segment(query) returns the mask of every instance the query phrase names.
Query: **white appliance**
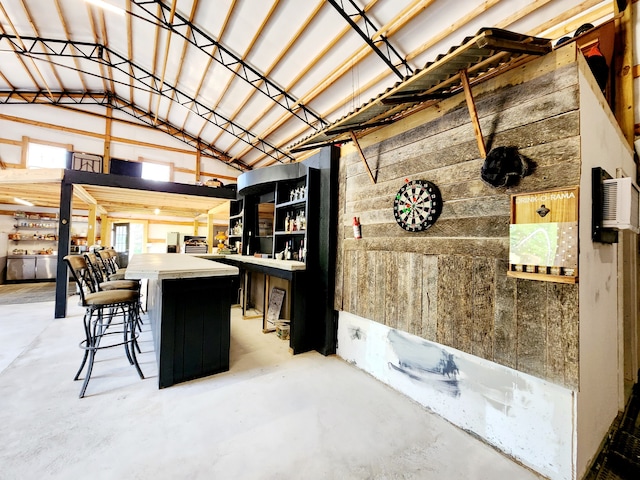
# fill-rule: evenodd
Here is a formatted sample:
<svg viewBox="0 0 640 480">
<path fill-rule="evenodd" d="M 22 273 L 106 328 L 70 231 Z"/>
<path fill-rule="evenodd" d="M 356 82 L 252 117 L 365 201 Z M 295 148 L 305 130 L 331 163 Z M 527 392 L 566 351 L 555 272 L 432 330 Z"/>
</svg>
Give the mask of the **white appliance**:
<svg viewBox="0 0 640 480">
<path fill-rule="evenodd" d="M 608 179 L 603 181 L 603 227 L 621 230 L 631 230 L 636 233 L 640 233 L 640 190 L 630 177 Z"/>
<path fill-rule="evenodd" d="M 167 232 L 167 253 L 180 253 L 181 236 L 180 232 Z"/>
</svg>

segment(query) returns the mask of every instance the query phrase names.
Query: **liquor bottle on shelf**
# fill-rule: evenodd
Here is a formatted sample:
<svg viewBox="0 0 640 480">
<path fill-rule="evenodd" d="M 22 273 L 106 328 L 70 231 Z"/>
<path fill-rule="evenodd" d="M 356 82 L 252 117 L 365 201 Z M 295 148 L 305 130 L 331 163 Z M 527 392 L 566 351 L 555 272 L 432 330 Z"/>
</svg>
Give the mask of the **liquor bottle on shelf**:
<svg viewBox="0 0 640 480">
<path fill-rule="evenodd" d="M 299 229 L 301 230 L 305 230 L 306 228 L 306 219 L 305 212 L 303 209 L 300 214 L 300 220 Z"/>
<path fill-rule="evenodd" d="M 285 218 L 284 226 L 284 230 L 285 232 L 289 232 L 290 230 L 290 217 L 288 211 Z"/>
</svg>

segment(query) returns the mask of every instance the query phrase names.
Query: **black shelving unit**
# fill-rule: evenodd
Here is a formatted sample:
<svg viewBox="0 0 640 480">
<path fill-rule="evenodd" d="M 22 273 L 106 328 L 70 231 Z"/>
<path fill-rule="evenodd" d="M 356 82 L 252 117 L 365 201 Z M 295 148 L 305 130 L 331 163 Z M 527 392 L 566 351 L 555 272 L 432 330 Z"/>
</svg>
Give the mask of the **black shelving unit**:
<svg viewBox="0 0 640 480">
<path fill-rule="evenodd" d="M 307 231 L 309 208 L 309 201 L 308 174 L 300 178 L 293 180 L 281 181 L 276 183 L 275 198 L 273 254 L 274 258 L 288 246 L 291 253 L 290 259 L 304 261 L 304 252 L 308 247 Z"/>
<path fill-rule="evenodd" d="M 317 154 L 301 162 L 288 164 L 276 165 L 243 173 L 238 178 L 238 192 L 244 203 L 243 252 L 246 256 L 246 245 L 251 244 L 251 255 L 258 251 L 276 258 L 288 242 L 292 247 L 292 261 L 302 241 L 306 250 L 305 269 L 293 271 L 279 268 L 275 265 L 258 265 L 230 259 L 223 260 L 251 272 L 256 272 L 290 281 L 291 323 L 290 346 L 295 354 L 314 349 L 326 355 L 335 353 L 336 343 L 337 314 L 333 308 L 337 213 L 337 202 L 339 149 L 335 147 L 325 147 Z M 259 205 L 273 202 L 273 230 L 272 245 L 255 235 L 259 230 Z M 287 213 L 294 218 L 304 210 L 304 228 L 293 230 L 284 228 Z M 297 189 L 300 194 L 292 197 L 291 192 Z"/>
<path fill-rule="evenodd" d="M 228 230 L 227 235 L 228 236 L 227 245 L 231 248 L 235 248 L 236 242 L 242 242 L 243 230 L 245 218 L 244 217 L 244 200 L 240 199 L 241 200 L 232 200 L 230 203 L 230 213 Z"/>
</svg>

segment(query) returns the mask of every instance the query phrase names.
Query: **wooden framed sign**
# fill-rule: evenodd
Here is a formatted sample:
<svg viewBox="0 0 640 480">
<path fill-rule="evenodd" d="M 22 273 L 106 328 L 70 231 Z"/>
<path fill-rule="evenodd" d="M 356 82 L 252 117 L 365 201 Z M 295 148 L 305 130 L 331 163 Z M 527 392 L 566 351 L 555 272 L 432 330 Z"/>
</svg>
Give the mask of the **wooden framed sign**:
<svg viewBox="0 0 640 480">
<path fill-rule="evenodd" d="M 511 217 L 509 237 L 509 268 L 507 276 L 565 283 L 576 283 L 578 279 L 578 187 L 569 187 L 563 189 L 512 195 L 511 200 Z"/>
</svg>

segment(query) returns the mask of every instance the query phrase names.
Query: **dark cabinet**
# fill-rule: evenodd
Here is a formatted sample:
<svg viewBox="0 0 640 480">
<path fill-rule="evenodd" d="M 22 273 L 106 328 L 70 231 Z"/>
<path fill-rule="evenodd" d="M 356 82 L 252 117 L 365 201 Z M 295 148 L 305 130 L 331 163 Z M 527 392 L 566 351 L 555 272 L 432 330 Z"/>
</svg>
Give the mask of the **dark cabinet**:
<svg viewBox="0 0 640 480">
<path fill-rule="evenodd" d="M 309 189 L 308 179 L 312 172 L 308 172 L 306 176 L 294 180 L 277 182 L 275 191 L 274 234 L 274 243 L 273 254 L 276 259 L 283 255 L 285 260 L 293 260 L 304 261 L 309 247 L 307 234 L 310 217 L 313 222 L 315 217 L 309 209 L 309 197 L 315 194 L 314 189 Z"/>
<path fill-rule="evenodd" d="M 287 279 L 291 282 L 292 312 L 291 341 L 295 354 L 312 348 L 324 354 L 335 353 L 337 316 L 333 304 L 337 219 L 338 173 L 339 149 L 335 147 L 325 147 L 317 154 L 301 162 L 278 165 L 246 172 L 238 177 L 238 192 L 243 201 L 243 254 L 247 254 L 247 245 L 251 255 L 258 253 L 278 259 L 278 255 L 288 246 L 291 260 L 303 260 L 306 265 L 304 270 L 293 272 L 275 267 L 264 267 L 261 273 Z M 272 207 L 272 225 L 265 222 L 266 204 Z M 272 235 L 267 235 L 269 228 L 273 229 Z"/>
<path fill-rule="evenodd" d="M 256 194 L 246 196 L 235 203 L 242 202 L 242 213 L 230 216 L 230 231 L 241 221 L 242 228 L 243 254 L 262 254 L 277 259 L 306 261 L 307 253 L 317 242 L 309 235 L 318 221 L 317 203 L 319 170 L 295 165 L 298 176 L 268 183 L 267 191 L 261 191 Z M 230 232 L 229 247 L 233 247 L 236 240 Z M 232 204 L 232 211 L 241 207 Z"/>
<path fill-rule="evenodd" d="M 239 254 L 243 253 L 242 248 L 242 240 L 244 224 L 244 200 L 240 199 L 241 200 L 232 200 L 230 203 L 230 209 L 229 226 L 227 235 L 228 237 L 227 243 L 230 249 L 237 248 Z"/>
</svg>

